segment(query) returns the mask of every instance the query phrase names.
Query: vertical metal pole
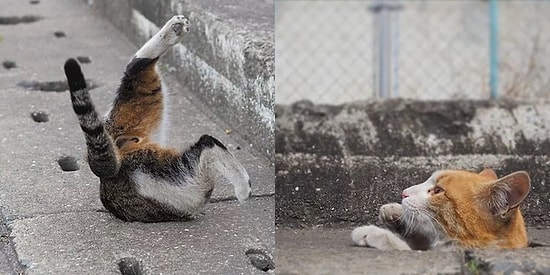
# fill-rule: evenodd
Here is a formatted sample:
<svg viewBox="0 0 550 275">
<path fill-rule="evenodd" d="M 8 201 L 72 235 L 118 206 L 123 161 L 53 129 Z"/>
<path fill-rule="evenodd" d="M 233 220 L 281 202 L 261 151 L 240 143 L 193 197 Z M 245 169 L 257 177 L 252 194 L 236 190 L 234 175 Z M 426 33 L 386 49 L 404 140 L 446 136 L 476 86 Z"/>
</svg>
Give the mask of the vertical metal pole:
<svg viewBox="0 0 550 275">
<path fill-rule="evenodd" d="M 379 68 L 379 76 L 380 80 L 379 85 L 379 94 L 381 98 L 387 98 L 391 97 L 390 85 L 391 65 L 390 61 L 391 53 L 391 39 L 390 16 L 389 11 L 384 5 L 379 13 L 380 24 L 379 27 L 379 47 L 378 52 L 380 57 Z"/>
<path fill-rule="evenodd" d="M 390 17 L 389 10 L 386 3 L 382 0 L 377 0 L 368 8 L 374 13 L 375 19 L 375 27 L 376 27 L 374 40 L 375 42 L 374 60 L 376 60 L 375 69 L 376 76 L 375 77 L 375 84 L 376 94 L 381 98 L 386 98 L 390 97 L 390 88 L 391 62 L 390 64 L 391 56 L 391 40 Z"/>
<path fill-rule="evenodd" d="M 498 19 L 498 0 L 489 0 L 489 14 L 490 36 L 490 96 L 492 100 L 498 98 L 499 74 L 499 45 L 498 26 L 499 28 Z"/>
<path fill-rule="evenodd" d="M 395 23 L 392 26 L 392 39 L 391 37 L 392 45 L 392 74 L 392 80 L 393 84 L 391 89 L 393 97 L 399 97 L 399 41 L 400 43 L 399 36 L 399 14 L 400 13 L 396 12 L 392 14 L 394 20 L 391 20 Z M 401 9 L 401 5 L 397 1 L 397 10 Z"/>
</svg>

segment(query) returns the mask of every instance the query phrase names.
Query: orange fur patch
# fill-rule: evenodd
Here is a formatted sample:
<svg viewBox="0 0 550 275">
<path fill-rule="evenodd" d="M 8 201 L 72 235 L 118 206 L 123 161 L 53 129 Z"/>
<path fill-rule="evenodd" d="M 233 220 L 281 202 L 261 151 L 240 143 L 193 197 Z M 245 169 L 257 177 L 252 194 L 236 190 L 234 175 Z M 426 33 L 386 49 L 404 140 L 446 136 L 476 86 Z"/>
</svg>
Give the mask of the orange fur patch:
<svg viewBox="0 0 550 275">
<path fill-rule="evenodd" d="M 163 96 L 161 90 L 161 84 L 160 77 L 156 70 L 156 62 L 153 62 L 137 75 L 133 87 L 133 91 L 126 91 L 134 94 L 129 101 L 123 104 L 117 105 L 111 111 L 111 117 L 113 133 L 111 133 L 116 144 L 119 145 L 119 153 L 123 156 L 140 148 L 150 143 L 152 134 L 160 125 L 163 113 Z"/>
<path fill-rule="evenodd" d="M 518 206 L 507 210 L 506 215 L 495 215 L 491 210 L 491 204 L 487 202 L 493 197 L 494 185 L 499 183 L 496 174 L 491 169 L 487 169 L 478 174 L 464 171 L 443 171 L 436 177 L 436 185 L 445 191 L 434 195 L 429 200 L 430 210 L 435 213 L 436 218 L 450 237 L 458 242 L 462 247 L 473 248 L 485 247 L 490 248 L 519 248 L 528 246 L 528 240 L 523 218 Z"/>
</svg>

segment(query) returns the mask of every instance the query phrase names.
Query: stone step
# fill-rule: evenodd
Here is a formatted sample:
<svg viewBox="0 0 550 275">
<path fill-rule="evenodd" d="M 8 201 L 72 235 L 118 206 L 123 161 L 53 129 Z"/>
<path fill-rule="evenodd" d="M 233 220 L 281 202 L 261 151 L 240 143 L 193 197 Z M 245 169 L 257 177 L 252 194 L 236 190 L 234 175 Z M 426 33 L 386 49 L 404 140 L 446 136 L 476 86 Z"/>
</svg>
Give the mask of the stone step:
<svg viewBox="0 0 550 275">
<path fill-rule="evenodd" d="M 521 170 L 527 171 L 531 177 L 532 190 L 521 207 L 528 225 L 550 226 L 550 186 L 548 182 L 550 175 L 550 156 L 516 155 L 443 155 L 432 157 L 387 157 L 383 158 L 372 156 L 332 156 L 298 153 L 288 154 L 276 154 L 276 224 L 280 226 L 301 227 L 315 226 L 322 224 L 326 226 L 350 223 L 354 224 L 377 223 L 378 209 L 382 204 L 401 201 L 400 192 L 407 187 L 423 182 L 436 170 L 447 169 L 462 169 L 480 172 L 483 168 L 493 168 L 499 177 Z"/>
<path fill-rule="evenodd" d="M 322 155 L 345 156 L 363 155 L 384 157 L 391 156 L 422 156 L 476 154 L 543 155 L 550 155 L 550 103 L 526 103 L 503 101 L 476 101 L 466 100 L 444 101 L 415 101 L 399 99 L 391 100 L 360 102 L 336 106 L 326 105 L 314 105 L 310 102 L 304 101 L 288 106 L 276 106 L 276 149 L 278 154 L 284 154 L 298 152 Z"/>
</svg>

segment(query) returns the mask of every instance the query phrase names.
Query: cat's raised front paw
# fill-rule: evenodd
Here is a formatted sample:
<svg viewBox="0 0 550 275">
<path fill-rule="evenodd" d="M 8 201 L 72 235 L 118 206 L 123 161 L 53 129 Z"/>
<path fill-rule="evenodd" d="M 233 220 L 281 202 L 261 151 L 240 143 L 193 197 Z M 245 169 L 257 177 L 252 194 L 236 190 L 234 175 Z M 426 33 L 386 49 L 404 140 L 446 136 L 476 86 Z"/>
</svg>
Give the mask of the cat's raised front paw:
<svg viewBox="0 0 550 275">
<path fill-rule="evenodd" d="M 400 220 L 403 215 L 403 208 L 401 204 L 395 203 L 392 203 L 381 206 L 379 213 L 379 218 L 381 222 L 387 225 L 392 225 L 396 224 Z"/>
</svg>

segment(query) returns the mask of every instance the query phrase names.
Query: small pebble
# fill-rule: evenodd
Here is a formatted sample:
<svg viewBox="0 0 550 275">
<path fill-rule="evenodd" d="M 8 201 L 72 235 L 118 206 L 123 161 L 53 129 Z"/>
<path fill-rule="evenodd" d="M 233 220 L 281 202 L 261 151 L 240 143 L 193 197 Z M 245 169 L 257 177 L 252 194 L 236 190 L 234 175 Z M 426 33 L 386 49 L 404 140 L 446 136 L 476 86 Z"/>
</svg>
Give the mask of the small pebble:
<svg viewBox="0 0 550 275">
<path fill-rule="evenodd" d="M 265 272 L 266 272 L 275 268 L 274 263 L 272 257 L 267 252 L 262 249 L 257 249 L 251 248 L 246 251 L 245 254 L 249 259 L 252 265 L 256 267 L 256 268 Z"/>
<path fill-rule="evenodd" d="M 38 4 L 41 2 L 38 0 L 31 0 L 30 3 L 31 4 L 36 5 L 34 4 Z"/>
<path fill-rule="evenodd" d="M 57 38 L 61 38 L 66 36 L 66 34 L 62 31 L 58 31 L 54 32 L 54 34 Z"/>
<path fill-rule="evenodd" d="M 12 61 L 7 60 L 2 63 L 4 68 L 9 70 L 10 69 L 14 68 L 16 67 L 16 63 Z"/>
<path fill-rule="evenodd" d="M 91 59 L 89 57 L 85 56 L 77 56 L 76 59 L 81 63 L 86 64 L 91 63 Z"/>
<path fill-rule="evenodd" d="M 242 147 L 238 146 L 237 145 L 236 150 L 241 150 L 241 148 Z"/>
<path fill-rule="evenodd" d="M 69 156 L 62 156 L 62 157 L 57 160 L 57 161 L 59 165 L 63 171 L 76 171 L 80 168 L 75 157 Z"/>
<path fill-rule="evenodd" d="M 119 265 L 119 269 L 122 275 L 139 275 L 144 274 L 143 269 L 140 263 L 136 258 L 130 257 L 124 257 L 126 258 L 122 258 L 118 264 Z"/>
<path fill-rule="evenodd" d="M 40 112 L 32 112 L 31 114 L 31 118 L 36 122 L 48 122 L 49 120 L 48 114 L 44 112 L 38 111 Z"/>
</svg>

